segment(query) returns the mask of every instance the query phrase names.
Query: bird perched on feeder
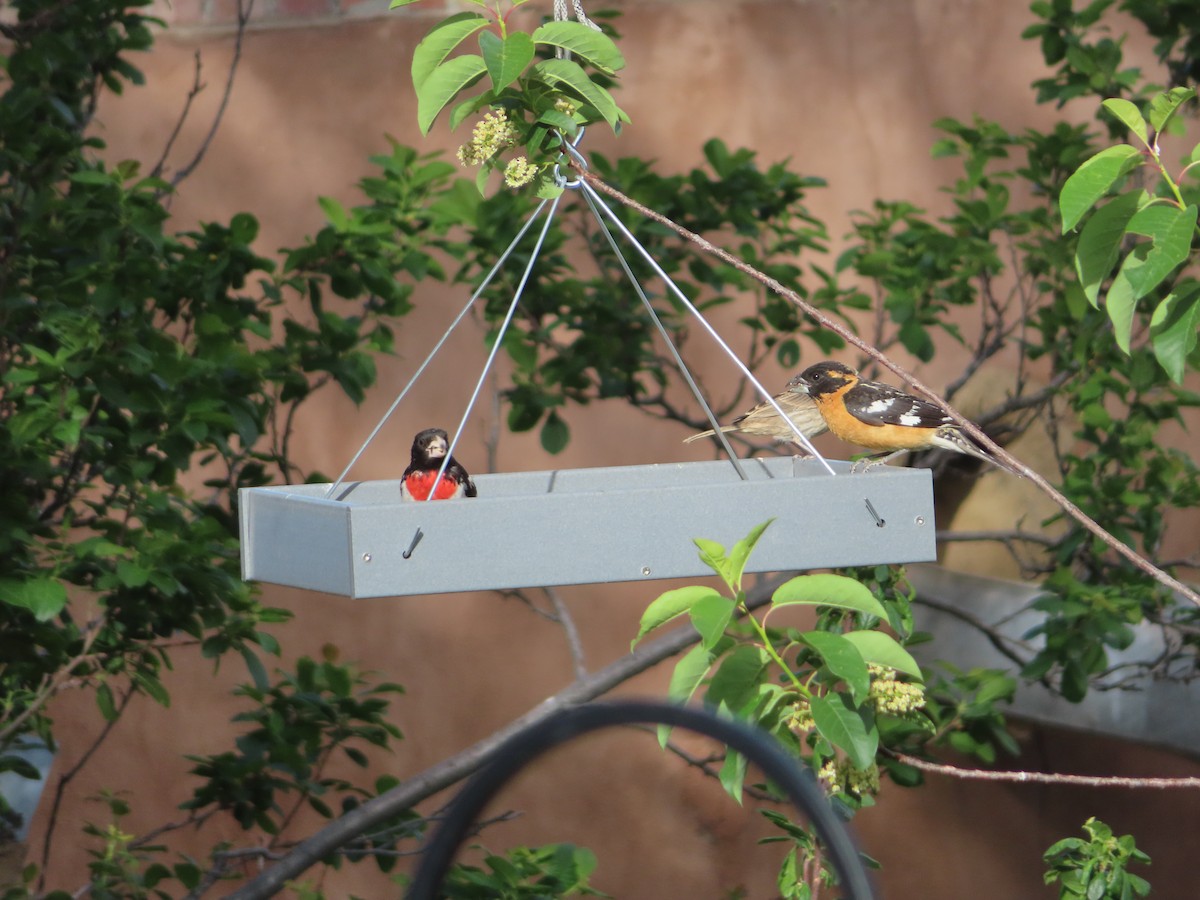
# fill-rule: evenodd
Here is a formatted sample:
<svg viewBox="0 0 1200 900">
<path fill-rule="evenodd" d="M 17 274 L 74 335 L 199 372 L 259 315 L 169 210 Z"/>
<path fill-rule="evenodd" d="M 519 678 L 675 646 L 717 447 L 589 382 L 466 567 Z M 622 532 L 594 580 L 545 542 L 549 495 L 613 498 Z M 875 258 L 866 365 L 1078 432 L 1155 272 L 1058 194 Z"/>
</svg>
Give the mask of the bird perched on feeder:
<svg viewBox="0 0 1200 900">
<path fill-rule="evenodd" d="M 938 406 L 892 386 L 861 379 L 855 370 L 839 362 L 827 361 L 810 367 L 793 379 L 814 401 L 830 431 L 841 440 L 880 452 L 879 456 L 867 462 L 864 468 L 881 464 L 906 451 L 940 448 L 972 456 L 995 465 L 999 462 L 972 439 Z"/>
<path fill-rule="evenodd" d="M 423 501 L 427 499 L 433 489 L 433 499 L 440 500 L 462 497 L 472 498 L 477 496 L 476 487 L 464 467 L 451 456 L 441 479 L 434 491 L 434 482 L 448 452 L 449 444 L 447 433 L 440 428 L 430 428 L 419 432 L 414 439 L 411 450 L 411 462 L 403 473 L 400 490 L 402 499 Z"/>
<path fill-rule="evenodd" d="M 807 451 L 800 442 L 795 432 L 770 403 L 763 401 L 734 420 L 732 424 L 720 427 L 723 433 L 735 432 L 755 436 L 769 437 L 780 443 L 792 443 L 807 456 Z M 808 395 L 799 384 L 798 375 L 787 383 L 784 390 L 774 396 L 775 401 L 795 426 L 806 437 L 811 439 L 829 430 L 813 398 Z M 713 429 L 684 438 L 684 443 L 689 443 L 715 434 Z"/>
</svg>

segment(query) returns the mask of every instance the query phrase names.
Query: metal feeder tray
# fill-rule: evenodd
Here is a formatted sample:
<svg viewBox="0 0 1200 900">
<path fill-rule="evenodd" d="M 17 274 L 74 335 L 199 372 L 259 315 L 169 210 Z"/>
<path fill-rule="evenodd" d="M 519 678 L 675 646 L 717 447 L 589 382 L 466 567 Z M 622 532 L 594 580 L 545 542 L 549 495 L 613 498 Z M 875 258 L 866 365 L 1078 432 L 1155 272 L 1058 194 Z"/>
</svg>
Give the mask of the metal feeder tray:
<svg viewBox="0 0 1200 900">
<path fill-rule="evenodd" d="M 241 489 L 239 493 L 243 578 L 358 598 L 703 576 L 713 574 L 699 559 L 692 537 L 709 538 L 730 546 L 767 518 L 775 518 L 750 556 L 747 571 L 758 572 L 927 561 L 936 559 L 931 471 L 883 466 L 851 476 L 849 462 L 831 462 L 839 474 L 833 477 L 816 460 L 773 457 L 741 460 L 748 478 L 739 480 L 728 460 L 476 475 L 477 499 L 402 503 L 397 480 L 346 483 L 336 497 L 326 499 L 329 483 Z"/>
</svg>

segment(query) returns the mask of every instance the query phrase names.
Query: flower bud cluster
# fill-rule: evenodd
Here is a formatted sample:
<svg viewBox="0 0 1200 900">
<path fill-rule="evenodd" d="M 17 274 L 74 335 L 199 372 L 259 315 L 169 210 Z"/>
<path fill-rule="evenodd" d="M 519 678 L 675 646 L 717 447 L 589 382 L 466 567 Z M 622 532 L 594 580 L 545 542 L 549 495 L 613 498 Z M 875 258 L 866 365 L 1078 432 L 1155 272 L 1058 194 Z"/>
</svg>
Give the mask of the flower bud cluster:
<svg viewBox="0 0 1200 900">
<path fill-rule="evenodd" d="M 923 708 L 925 704 L 925 694 L 923 685 L 897 681 L 895 670 L 871 664 L 868 668 L 871 675 L 869 697 L 878 713 L 901 716 Z"/>
<path fill-rule="evenodd" d="M 843 792 L 859 796 L 878 793 L 880 787 L 879 768 L 874 762 L 865 770 L 858 769 L 846 758 L 832 758 L 825 761 L 818 773 L 818 778 L 828 786 L 832 792 Z"/>
<path fill-rule="evenodd" d="M 802 736 L 811 730 L 815 724 L 810 708 L 806 702 L 798 702 L 791 709 L 786 718 L 786 725 L 796 736 Z"/>
<path fill-rule="evenodd" d="M 488 113 L 474 127 L 471 140 L 458 148 L 457 157 L 462 165 L 480 165 L 498 153 L 515 144 L 520 136 L 517 127 L 508 120 L 505 110 L 499 109 Z"/>
<path fill-rule="evenodd" d="M 507 186 L 511 188 L 519 188 L 531 182 L 536 177 L 539 167 L 531 163 L 523 156 L 518 156 L 511 160 L 507 165 L 504 171 L 504 179 Z"/>
</svg>

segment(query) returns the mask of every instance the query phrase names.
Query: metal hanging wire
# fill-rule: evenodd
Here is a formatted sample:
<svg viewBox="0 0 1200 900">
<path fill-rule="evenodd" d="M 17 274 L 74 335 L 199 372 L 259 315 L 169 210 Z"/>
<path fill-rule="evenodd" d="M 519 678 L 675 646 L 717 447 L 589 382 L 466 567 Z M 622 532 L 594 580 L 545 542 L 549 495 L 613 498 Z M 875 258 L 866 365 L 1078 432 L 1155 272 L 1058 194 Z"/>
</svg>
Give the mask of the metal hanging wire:
<svg viewBox="0 0 1200 900">
<path fill-rule="evenodd" d="M 616 240 L 611 224 L 732 361 L 757 392 L 791 428 L 798 443 L 831 475 L 837 474 L 833 468 L 789 417 L 772 394 L 768 391 L 705 317 L 595 190 L 582 177 L 568 178 L 563 174 L 561 161 L 554 169 L 555 182 L 561 189 L 579 191 L 633 288 L 670 352 L 687 386 L 699 404 L 739 478 L 747 481 L 747 475 L 720 424 Z M 347 475 L 379 433 L 418 379 L 542 213 L 549 207 L 537 239 L 484 365 L 456 429 L 426 501 L 433 498 L 497 355 L 545 241 L 563 194 L 551 200 L 543 200 L 531 214 L 442 336 L 437 342 L 325 495 L 330 499 L 344 483 Z M 582 127 L 572 141 L 562 139 L 565 163 L 567 155 L 581 171 L 587 171 L 587 162 L 577 147 L 585 134 Z"/>
<path fill-rule="evenodd" d="M 819 461 L 830 475 L 836 474 L 833 468 L 816 449 L 808 437 L 802 433 L 773 396 L 761 383 L 691 301 L 624 224 L 599 194 L 581 176 L 570 181 L 560 180 L 560 185 L 566 189 L 577 189 L 582 192 L 598 222 L 613 241 L 603 218 L 596 213 L 598 207 L 675 296 L 700 323 L 722 350 L 734 363 L 762 397 L 789 426 L 807 452 Z M 696 398 L 703 408 L 740 476 L 745 477 L 728 442 L 724 437 L 708 405 L 663 329 L 663 333 L 688 384 Z M 576 143 L 564 142 L 564 148 L 581 170 L 586 171 L 587 161 L 578 150 Z M 643 292 L 614 243 L 614 248 L 628 277 L 649 308 Z M 651 308 L 651 314 L 657 323 L 658 319 Z"/>
</svg>

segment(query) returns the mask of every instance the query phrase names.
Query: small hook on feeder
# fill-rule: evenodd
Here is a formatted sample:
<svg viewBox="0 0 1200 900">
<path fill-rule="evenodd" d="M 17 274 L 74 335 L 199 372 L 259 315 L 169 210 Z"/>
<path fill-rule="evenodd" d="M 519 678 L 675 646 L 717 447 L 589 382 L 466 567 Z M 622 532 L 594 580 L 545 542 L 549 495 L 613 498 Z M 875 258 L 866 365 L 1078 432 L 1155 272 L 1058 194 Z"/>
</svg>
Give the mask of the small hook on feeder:
<svg viewBox="0 0 1200 900">
<path fill-rule="evenodd" d="M 402 558 L 406 560 L 410 558 L 416 547 L 423 537 L 423 531 L 418 527 L 407 550 L 402 553 Z"/>
<path fill-rule="evenodd" d="M 867 509 L 873 518 L 877 527 L 885 527 L 886 521 L 880 516 L 870 500 L 865 498 L 864 501 Z"/>
</svg>

